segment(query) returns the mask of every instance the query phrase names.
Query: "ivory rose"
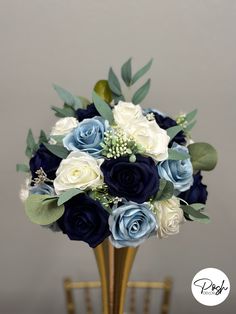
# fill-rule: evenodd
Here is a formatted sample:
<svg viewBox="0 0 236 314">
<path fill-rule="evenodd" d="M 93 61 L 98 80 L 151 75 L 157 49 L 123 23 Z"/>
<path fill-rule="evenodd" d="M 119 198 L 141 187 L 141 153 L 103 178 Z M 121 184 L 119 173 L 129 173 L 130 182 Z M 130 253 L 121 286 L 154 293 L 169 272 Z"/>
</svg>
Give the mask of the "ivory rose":
<svg viewBox="0 0 236 314">
<path fill-rule="evenodd" d="M 88 188 L 93 188 L 98 186 L 103 183 L 103 175 L 100 169 L 100 166 L 104 159 L 96 159 L 88 154 L 80 151 L 71 152 L 66 159 L 62 160 L 62 161 L 56 173 L 56 178 L 54 181 L 54 187 L 57 195 L 62 192 L 72 188 L 77 188 L 81 190 L 85 190 Z"/>
<path fill-rule="evenodd" d="M 179 233 L 179 228 L 180 224 L 184 222 L 183 210 L 180 207 L 180 201 L 177 197 L 173 196 L 171 199 L 160 201 L 154 203 L 154 207 L 157 215 L 157 219 L 159 224 L 158 234 L 160 238 L 167 237 L 170 235 L 173 235 Z"/>
<path fill-rule="evenodd" d="M 65 135 L 69 133 L 75 128 L 78 126 L 78 121 L 76 118 L 72 117 L 67 117 L 59 119 L 53 127 L 50 134 L 52 136 L 56 136 Z"/>
<path fill-rule="evenodd" d="M 145 118 L 142 113 L 142 109 L 139 105 L 135 105 L 132 103 L 125 102 L 121 101 L 119 101 L 119 103 L 114 107 L 113 112 L 114 119 L 116 123 L 120 128 L 125 130 L 129 128 L 131 124 L 141 120 L 142 122 Z"/>
<path fill-rule="evenodd" d="M 114 119 L 116 123 L 126 134 L 134 139 L 136 143 L 140 145 L 144 150 L 144 154 L 150 156 L 157 161 L 162 161 L 168 159 L 168 146 L 170 138 L 167 134 L 166 130 L 160 128 L 155 120 L 149 122 L 143 114 L 140 106 L 120 101 L 114 108 L 113 111 Z"/>
</svg>

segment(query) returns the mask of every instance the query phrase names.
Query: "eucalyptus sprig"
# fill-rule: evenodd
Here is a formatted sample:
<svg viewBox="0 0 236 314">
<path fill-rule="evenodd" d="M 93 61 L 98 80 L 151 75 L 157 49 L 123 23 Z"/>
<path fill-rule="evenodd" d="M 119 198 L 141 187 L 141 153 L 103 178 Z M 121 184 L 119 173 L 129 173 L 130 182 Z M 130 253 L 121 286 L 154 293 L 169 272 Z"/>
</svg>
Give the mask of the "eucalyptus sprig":
<svg viewBox="0 0 236 314">
<path fill-rule="evenodd" d="M 75 96 L 71 93 L 65 89 L 55 84 L 54 83 L 54 88 L 56 92 L 60 98 L 64 103 L 63 108 L 58 107 L 54 106 L 51 107 L 52 110 L 55 111 L 55 115 L 62 118 L 65 117 L 75 117 L 77 108 L 78 109 L 82 109 L 87 107 L 86 106 L 91 102 L 89 100 L 83 97 L 79 96 Z"/>
<path fill-rule="evenodd" d="M 195 120 L 197 113 L 197 109 L 196 109 L 186 114 L 180 114 L 176 119 L 176 123 L 183 128 L 183 130 L 188 136 L 189 134 L 189 133 L 195 125 L 197 121 L 198 120 Z"/>
<path fill-rule="evenodd" d="M 26 140 L 26 145 L 25 154 L 28 158 L 32 158 L 32 157 L 35 153 L 39 147 L 39 145 L 45 142 L 48 142 L 48 138 L 46 134 L 42 129 L 40 132 L 40 134 L 37 142 L 36 140 L 31 129 L 29 129 Z M 25 164 L 17 164 L 16 166 L 16 170 L 19 172 L 23 172 L 28 173 L 30 170 L 29 166 Z"/>
<path fill-rule="evenodd" d="M 133 75 L 132 74 L 132 59 L 130 58 L 122 65 L 121 70 L 121 75 L 122 79 L 129 91 L 131 87 L 145 75 L 151 67 L 153 60 L 153 58 Z M 108 74 L 108 82 L 110 89 L 112 92 L 112 96 L 116 104 L 119 100 L 129 100 L 131 99 L 126 99 L 122 90 L 121 85 L 117 76 L 111 67 Z M 132 103 L 137 104 L 141 103 L 144 98 L 145 98 L 149 91 L 151 83 L 151 79 L 148 79 L 133 95 L 131 98 Z"/>
</svg>

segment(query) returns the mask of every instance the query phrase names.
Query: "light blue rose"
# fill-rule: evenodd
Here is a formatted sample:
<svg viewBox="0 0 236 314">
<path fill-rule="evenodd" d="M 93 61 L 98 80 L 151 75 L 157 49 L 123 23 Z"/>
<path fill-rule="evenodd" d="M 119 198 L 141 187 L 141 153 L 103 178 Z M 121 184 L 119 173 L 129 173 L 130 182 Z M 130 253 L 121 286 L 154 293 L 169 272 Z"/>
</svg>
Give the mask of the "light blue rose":
<svg viewBox="0 0 236 314">
<path fill-rule="evenodd" d="M 49 184 L 43 183 L 41 183 L 36 185 L 32 187 L 31 186 L 29 190 L 31 194 L 49 195 L 55 195 L 55 192 L 53 187 L 48 185 Z"/>
<path fill-rule="evenodd" d="M 109 223 L 111 234 L 110 238 L 112 243 L 116 248 L 127 247 L 135 247 L 139 245 L 152 235 L 156 234 L 157 228 L 158 228 L 156 219 L 150 208 L 147 203 L 139 204 L 129 201 L 131 202 L 126 202 L 122 205 L 118 207 L 113 207 L 112 213 L 109 218 Z"/>
<path fill-rule="evenodd" d="M 193 183 L 193 171 L 192 164 L 190 158 L 183 160 L 167 160 L 163 161 L 158 164 L 158 172 L 160 177 L 168 181 L 172 182 L 177 193 L 182 192 L 188 190 Z M 179 152 L 188 153 L 189 153 L 188 148 L 180 145 L 176 143 L 173 143 L 172 148 L 173 149 Z"/>
<path fill-rule="evenodd" d="M 100 156 L 102 149 L 100 145 L 104 138 L 104 132 L 108 129 L 109 125 L 108 121 L 105 120 L 101 117 L 96 117 L 89 119 L 85 119 L 81 122 L 79 124 L 73 131 L 64 137 L 63 142 L 64 147 L 71 151 L 81 151 L 86 152 L 96 158 Z"/>
</svg>

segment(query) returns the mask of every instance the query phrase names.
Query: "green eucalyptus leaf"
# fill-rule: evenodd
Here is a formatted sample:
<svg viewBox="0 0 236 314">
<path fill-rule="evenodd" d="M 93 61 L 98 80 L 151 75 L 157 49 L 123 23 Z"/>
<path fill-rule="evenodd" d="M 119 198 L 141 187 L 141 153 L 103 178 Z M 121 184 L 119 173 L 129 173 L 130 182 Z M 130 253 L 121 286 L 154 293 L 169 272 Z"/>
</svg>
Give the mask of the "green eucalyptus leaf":
<svg viewBox="0 0 236 314">
<path fill-rule="evenodd" d="M 54 84 L 54 88 L 58 95 L 61 99 L 62 101 L 68 105 L 69 105 L 73 106 L 76 111 L 78 108 L 82 108 L 82 104 L 79 98 L 71 94 L 70 92 L 59 86 Z"/>
<path fill-rule="evenodd" d="M 187 127 L 183 130 L 186 132 L 190 132 L 196 124 L 197 121 L 196 120 L 194 121 L 187 125 Z"/>
<path fill-rule="evenodd" d="M 64 108 L 60 108 L 55 106 L 51 106 L 51 108 L 54 112 L 55 110 L 55 116 L 61 118 L 67 117 L 67 115 L 63 109 Z"/>
<path fill-rule="evenodd" d="M 132 79 L 132 85 L 137 81 L 145 74 L 146 74 L 151 67 L 153 60 L 152 58 L 147 64 L 134 74 L 133 78 Z"/>
<path fill-rule="evenodd" d="M 30 170 L 29 166 L 25 164 L 17 164 L 16 167 L 16 171 L 19 172 L 23 172 L 28 173 Z"/>
<path fill-rule="evenodd" d="M 33 134 L 31 129 L 30 128 L 27 135 L 26 144 L 26 148 L 25 153 L 27 157 L 31 158 L 34 152 L 37 148 L 38 146 L 35 141 L 34 138 Z"/>
<path fill-rule="evenodd" d="M 181 131 L 183 130 L 182 126 L 178 125 L 176 126 L 174 126 L 167 129 L 167 134 L 170 138 L 170 141 Z"/>
<path fill-rule="evenodd" d="M 174 149 L 169 148 L 168 151 L 168 159 L 171 160 L 184 160 L 190 158 L 190 155 L 188 153 L 180 152 Z"/>
<path fill-rule="evenodd" d="M 191 122 L 196 116 L 198 111 L 197 109 L 194 110 L 189 113 L 185 115 L 187 116 L 185 118 L 187 122 Z"/>
<path fill-rule="evenodd" d="M 201 214 L 201 215 L 200 219 L 199 217 L 195 217 L 191 215 L 189 215 L 189 218 L 194 221 L 196 221 L 202 223 L 208 224 L 210 221 L 210 220 L 209 216 L 205 215 L 206 214 Z"/>
<path fill-rule="evenodd" d="M 155 198 L 155 201 L 161 201 L 170 199 L 174 194 L 174 187 L 173 183 L 164 179 L 160 179 L 159 191 L 158 192 Z"/>
<path fill-rule="evenodd" d="M 194 170 L 202 170 L 209 171 L 214 169 L 217 163 L 217 152 L 215 148 L 209 144 L 207 143 L 193 143 L 188 146 L 189 151 L 191 158 L 192 165 Z"/>
<path fill-rule="evenodd" d="M 75 111 L 70 105 L 66 105 L 66 103 L 63 108 L 59 108 L 59 107 L 52 106 L 51 109 L 56 112 L 56 116 L 61 118 L 66 117 L 75 117 Z"/>
<path fill-rule="evenodd" d="M 112 93 L 107 80 L 99 80 L 95 85 L 94 90 L 106 103 L 110 103 L 112 100 Z"/>
<path fill-rule="evenodd" d="M 150 87 L 151 80 L 149 78 L 146 83 L 139 88 L 135 93 L 132 98 L 132 102 L 133 104 L 137 104 L 141 103 L 144 98 L 145 98 L 149 91 Z"/>
<path fill-rule="evenodd" d="M 46 143 L 43 143 L 46 148 L 53 154 L 63 159 L 67 158 L 68 154 L 69 156 L 69 151 L 67 149 L 60 145 L 54 145 Z"/>
<path fill-rule="evenodd" d="M 96 108 L 99 113 L 104 119 L 109 121 L 110 124 L 112 124 L 114 120 L 114 119 L 111 107 L 102 99 L 99 96 L 94 90 L 92 96 L 94 103 L 94 104 Z"/>
<path fill-rule="evenodd" d="M 73 106 L 74 110 L 81 109 L 83 108 L 83 105 L 81 100 L 79 96 L 74 96 L 74 102 L 72 106 Z"/>
<path fill-rule="evenodd" d="M 110 68 L 108 76 L 108 80 L 109 86 L 112 92 L 113 93 L 118 96 L 122 96 L 122 93 L 120 84 L 118 79 L 112 68 Z"/>
<path fill-rule="evenodd" d="M 132 81 L 132 72 L 131 61 L 132 59 L 130 58 L 122 65 L 121 70 L 121 74 L 122 78 L 126 85 L 126 86 L 130 86 Z"/>
<path fill-rule="evenodd" d="M 70 189 L 62 193 L 59 197 L 57 202 L 58 206 L 62 205 L 63 204 L 75 196 L 81 193 L 83 193 L 85 192 L 75 188 L 73 188 L 71 189 Z"/>
<path fill-rule="evenodd" d="M 115 104 L 116 104 L 120 101 L 125 101 L 125 99 L 123 95 L 117 96 L 116 94 L 112 93 L 112 96 L 114 100 Z"/>
<path fill-rule="evenodd" d="M 56 141 L 56 144 L 62 144 L 63 140 L 65 136 L 66 135 L 51 135 L 50 138 Z"/>
<path fill-rule="evenodd" d="M 76 96 L 80 99 L 82 106 L 82 108 L 84 109 L 88 108 L 86 107 L 92 102 L 86 98 L 82 96 Z"/>
<path fill-rule="evenodd" d="M 193 209 L 198 210 L 203 210 L 205 208 L 205 204 L 199 203 L 195 203 L 188 205 L 191 206 Z"/>
<path fill-rule="evenodd" d="M 64 207 L 63 205 L 59 206 L 57 204 L 57 198 L 53 197 L 50 199 L 48 195 L 45 195 L 33 194 L 29 196 L 25 202 L 25 210 L 26 214 L 31 221 L 36 224 L 43 225 L 48 225 L 56 221 L 63 215 L 64 211 Z"/>
<path fill-rule="evenodd" d="M 39 140 L 39 144 L 44 143 L 42 142 L 47 142 L 48 140 L 46 133 L 42 130 L 40 132 Z"/>
<path fill-rule="evenodd" d="M 189 218 L 195 221 L 198 221 L 204 223 L 208 223 L 210 219 L 207 215 L 203 214 L 198 210 L 194 209 L 191 205 L 181 205 L 181 207 L 186 214 L 189 215 Z"/>
</svg>

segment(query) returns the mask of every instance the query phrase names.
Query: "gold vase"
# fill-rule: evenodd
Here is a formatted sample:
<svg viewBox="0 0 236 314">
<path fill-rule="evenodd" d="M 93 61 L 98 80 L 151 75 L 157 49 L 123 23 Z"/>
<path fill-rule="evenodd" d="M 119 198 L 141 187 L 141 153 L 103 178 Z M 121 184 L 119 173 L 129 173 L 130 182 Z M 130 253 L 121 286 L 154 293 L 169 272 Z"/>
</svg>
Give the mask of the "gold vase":
<svg viewBox="0 0 236 314">
<path fill-rule="evenodd" d="M 133 263 L 137 250 L 137 248 L 126 247 L 118 249 L 112 246 L 108 239 L 107 239 L 94 249 L 96 259 L 101 280 L 102 296 L 103 314 L 124 314 L 125 297 L 129 276 Z"/>
</svg>

